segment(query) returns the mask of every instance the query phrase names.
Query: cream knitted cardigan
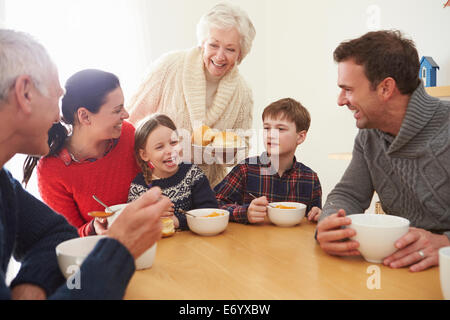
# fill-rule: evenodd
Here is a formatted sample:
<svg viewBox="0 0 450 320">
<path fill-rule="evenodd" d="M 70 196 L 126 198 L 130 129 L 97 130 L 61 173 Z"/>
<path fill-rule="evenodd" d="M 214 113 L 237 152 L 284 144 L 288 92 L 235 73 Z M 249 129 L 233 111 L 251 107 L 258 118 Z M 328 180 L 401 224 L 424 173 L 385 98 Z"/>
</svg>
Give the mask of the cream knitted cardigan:
<svg viewBox="0 0 450 320">
<path fill-rule="evenodd" d="M 149 75 L 132 98 L 127 108 L 130 113 L 130 122 L 135 123 L 146 116 L 156 112 L 168 115 L 175 123 L 178 129 L 184 129 L 192 133 L 193 129 L 205 124 L 212 128 L 221 130 L 231 129 L 235 130 L 240 129 L 246 130 L 251 128 L 253 108 L 253 99 L 251 90 L 239 73 L 237 65 L 221 79 L 211 108 L 206 108 L 206 81 L 201 49 L 196 47 L 192 49 L 165 54 L 152 65 Z M 222 165 L 200 165 L 213 187 L 221 181 L 226 175 L 226 168 Z"/>
</svg>

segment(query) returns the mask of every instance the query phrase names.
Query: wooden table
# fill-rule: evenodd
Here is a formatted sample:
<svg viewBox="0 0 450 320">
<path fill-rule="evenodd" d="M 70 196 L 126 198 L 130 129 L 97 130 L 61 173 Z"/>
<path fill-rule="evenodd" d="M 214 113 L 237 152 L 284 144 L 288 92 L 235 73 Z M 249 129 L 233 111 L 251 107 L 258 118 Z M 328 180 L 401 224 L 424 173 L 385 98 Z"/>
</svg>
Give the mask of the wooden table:
<svg viewBox="0 0 450 320">
<path fill-rule="evenodd" d="M 201 300 L 207 299 L 228 300 L 242 299 L 255 300 L 266 299 L 270 300 L 323 299 L 443 299 L 440 287 L 438 266 L 419 273 L 412 273 L 406 268 L 394 269 L 378 264 L 367 263 L 362 257 L 343 258 L 331 256 L 323 252 L 314 239 L 315 224 L 304 220 L 299 226 L 288 228 L 282 228 L 267 223 L 263 225 L 243 225 L 231 222 L 222 234 L 211 237 L 198 236 L 190 231 L 178 232 L 173 237 L 161 239 L 158 243 L 156 257 L 152 268 L 136 272 L 127 288 L 125 299 L 176 300 L 180 299 Z"/>
</svg>

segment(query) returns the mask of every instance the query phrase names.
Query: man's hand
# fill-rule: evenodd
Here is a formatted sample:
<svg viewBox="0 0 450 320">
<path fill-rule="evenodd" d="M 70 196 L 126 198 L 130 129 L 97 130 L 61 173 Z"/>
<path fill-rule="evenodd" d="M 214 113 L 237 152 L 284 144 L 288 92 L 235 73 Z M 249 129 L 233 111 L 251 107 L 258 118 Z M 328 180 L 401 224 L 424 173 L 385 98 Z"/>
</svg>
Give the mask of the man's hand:
<svg viewBox="0 0 450 320">
<path fill-rule="evenodd" d="M 324 251 L 331 255 L 346 256 L 351 256 L 360 255 L 360 252 L 356 249 L 360 246 L 357 241 L 346 239 L 356 235 L 356 230 L 349 228 L 340 228 L 352 224 L 351 218 L 346 217 L 345 210 L 341 209 L 336 213 L 331 215 L 320 222 L 317 226 L 317 240 Z"/>
<path fill-rule="evenodd" d="M 248 221 L 251 223 L 255 223 L 264 222 L 265 217 L 267 214 L 267 207 L 269 203 L 266 197 L 262 196 L 253 200 L 252 201 L 249 206 L 247 212 Z"/>
<path fill-rule="evenodd" d="M 14 300 L 45 300 L 46 298 L 46 294 L 44 290 L 40 287 L 33 284 L 23 283 L 25 284 L 20 284 L 12 288 L 11 293 L 11 298 Z"/>
<path fill-rule="evenodd" d="M 408 233 L 398 240 L 394 246 L 399 250 L 383 261 L 384 265 L 394 268 L 398 268 L 410 266 L 409 271 L 418 272 L 439 264 L 439 259 L 438 252 L 439 248 L 450 245 L 449 239 L 444 235 L 434 234 L 423 229 L 415 228 L 410 228 Z"/>
<path fill-rule="evenodd" d="M 153 245 L 157 241 L 161 238 L 162 225 L 160 218 L 163 213 L 169 211 L 172 202 L 166 197 L 161 195 L 161 191 L 157 186 L 149 190 L 136 200 L 126 206 L 123 212 L 117 218 L 107 231 L 106 235 L 116 239 L 122 243 L 128 249 L 135 259 L 139 257 L 142 253 Z"/>
</svg>

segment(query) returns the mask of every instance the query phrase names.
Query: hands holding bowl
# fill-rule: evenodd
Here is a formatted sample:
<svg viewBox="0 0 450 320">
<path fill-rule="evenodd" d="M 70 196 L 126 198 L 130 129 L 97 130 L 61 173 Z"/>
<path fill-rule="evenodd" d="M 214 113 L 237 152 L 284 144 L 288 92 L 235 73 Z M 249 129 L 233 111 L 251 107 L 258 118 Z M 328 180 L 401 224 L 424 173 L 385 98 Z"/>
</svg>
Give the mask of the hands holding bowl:
<svg viewBox="0 0 450 320">
<path fill-rule="evenodd" d="M 351 256 L 362 255 L 367 261 L 382 263 L 393 268 L 410 267 L 411 272 L 421 271 L 438 264 L 438 249 L 449 244 L 446 236 L 434 234 L 422 229 L 409 227 L 409 220 L 391 215 L 362 214 L 346 216 L 345 210 L 341 209 L 318 223 L 317 230 L 317 240 L 324 251 L 331 255 L 344 256 Z M 373 253 L 379 250 L 377 258 L 373 259 Z M 386 249 L 388 253 L 383 256 L 382 248 Z"/>
</svg>

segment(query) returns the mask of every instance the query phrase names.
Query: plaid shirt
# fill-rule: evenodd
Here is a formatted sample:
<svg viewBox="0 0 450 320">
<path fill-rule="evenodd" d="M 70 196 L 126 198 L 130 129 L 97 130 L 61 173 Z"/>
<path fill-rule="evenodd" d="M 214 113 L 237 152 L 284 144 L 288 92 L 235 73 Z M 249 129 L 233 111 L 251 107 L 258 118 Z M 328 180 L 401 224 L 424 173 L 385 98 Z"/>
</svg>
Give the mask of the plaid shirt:
<svg viewBox="0 0 450 320">
<path fill-rule="evenodd" d="M 306 214 L 315 206 L 321 208 L 322 205 L 321 200 L 322 192 L 320 182 L 316 173 L 308 167 L 299 162 L 297 162 L 294 156 L 292 168 L 284 172 L 282 177 L 271 167 L 270 160 L 265 152 L 261 156 L 248 158 L 242 163 L 234 167 L 221 183 L 217 185 L 214 189 L 220 208 L 230 211 L 230 220 L 242 223 L 248 223 L 247 212 L 250 203 L 254 198 L 249 195 L 249 192 L 258 197 L 265 196 L 269 202 L 280 202 L 284 201 L 304 203 L 307 207 Z"/>
</svg>

